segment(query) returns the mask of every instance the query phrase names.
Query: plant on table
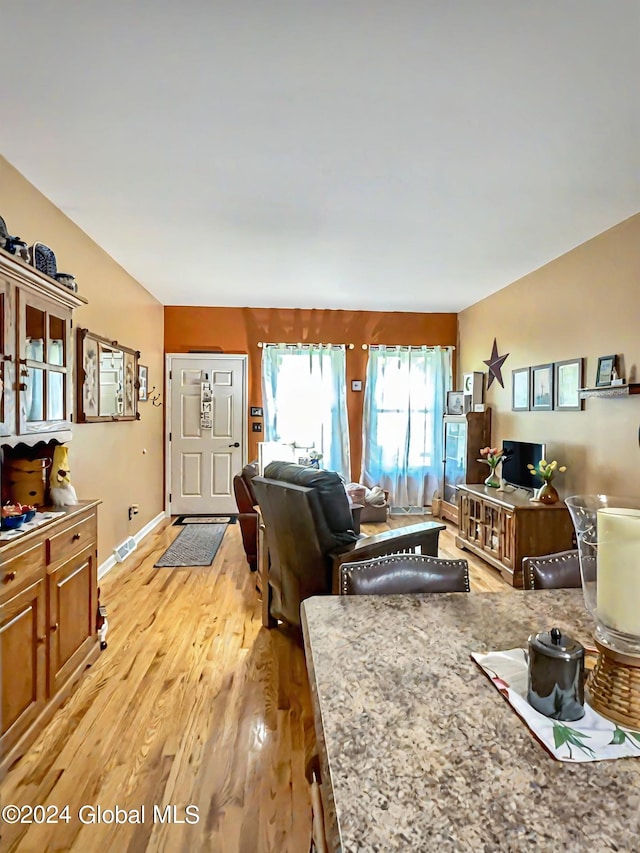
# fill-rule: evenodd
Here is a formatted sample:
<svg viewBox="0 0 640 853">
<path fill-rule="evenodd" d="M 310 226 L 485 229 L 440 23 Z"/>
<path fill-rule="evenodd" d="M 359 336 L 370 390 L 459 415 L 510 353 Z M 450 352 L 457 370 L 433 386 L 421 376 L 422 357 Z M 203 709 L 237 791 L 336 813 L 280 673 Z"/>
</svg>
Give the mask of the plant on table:
<svg viewBox="0 0 640 853">
<path fill-rule="evenodd" d="M 486 486 L 497 488 L 500 486 L 500 482 L 495 472 L 498 467 L 501 463 L 509 454 L 503 449 L 485 447 L 480 450 L 480 455 L 482 458 L 478 460 L 487 464 L 490 469 L 490 473 L 484 482 Z"/>
<path fill-rule="evenodd" d="M 559 500 L 559 496 L 552 482 L 557 473 L 563 473 L 567 470 L 565 466 L 559 466 L 556 460 L 549 462 L 543 459 L 535 466 L 530 463 L 527 466 L 531 474 L 539 477 L 543 480 L 543 484 L 537 496 L 536 500 L 544 503 L 555 503 Z"/>
</svg>

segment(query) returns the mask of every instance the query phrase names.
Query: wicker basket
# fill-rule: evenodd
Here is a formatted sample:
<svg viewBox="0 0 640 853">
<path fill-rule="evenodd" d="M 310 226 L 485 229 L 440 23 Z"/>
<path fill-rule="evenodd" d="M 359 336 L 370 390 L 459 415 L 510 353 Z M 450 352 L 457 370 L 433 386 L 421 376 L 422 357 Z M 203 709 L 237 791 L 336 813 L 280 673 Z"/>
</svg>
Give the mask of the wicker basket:
<svg viewBox="0 0 640 853">
<path fill-rule="evenodd" d="M 6 475 L 7 491 L 12 501 L 35 506 L 43 506 L 45 502 L 46 486 L 46 473 L 51 464 L 51 459 L 45 458 L 40 458 L 32 460 L 13 459 L 6 462 Z"/>
<path fill-rule="evenodd" d="M 640 730 L 640 657 L 622 654 L 602 645 L 596 639 L 596 643 L 599 653 L 596 665 L 588 681 L 587 688 L 591 706 L 604 717 L 627 727 Z"/>
</svg>

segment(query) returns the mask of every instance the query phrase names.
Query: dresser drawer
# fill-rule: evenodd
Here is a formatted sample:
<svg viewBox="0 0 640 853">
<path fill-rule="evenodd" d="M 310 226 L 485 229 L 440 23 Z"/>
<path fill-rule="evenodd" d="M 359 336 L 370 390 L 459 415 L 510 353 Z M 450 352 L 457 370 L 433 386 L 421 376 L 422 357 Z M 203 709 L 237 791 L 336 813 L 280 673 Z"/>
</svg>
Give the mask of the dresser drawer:
<svg viewBox="0 0 640 853">
<path fill-rule="evenodd" d="M 76 520 L 61 531 L 47 539 L 47 562 L 49 566 L 63 562 L 80 553 L 91 546 L 95 546 L 97 535 L 96 513 L 91 514 Z"/>
<path fill-rule="evenodd" d="M 44 576 L 45 560 L 45 547 L 44 542 L 40 542 L 12 556 L 3 557 L 0 570 L 0 600 L 4 600 L 16 594 L 20 589 L 36 580 L 39 574 Z"/>
</svg>

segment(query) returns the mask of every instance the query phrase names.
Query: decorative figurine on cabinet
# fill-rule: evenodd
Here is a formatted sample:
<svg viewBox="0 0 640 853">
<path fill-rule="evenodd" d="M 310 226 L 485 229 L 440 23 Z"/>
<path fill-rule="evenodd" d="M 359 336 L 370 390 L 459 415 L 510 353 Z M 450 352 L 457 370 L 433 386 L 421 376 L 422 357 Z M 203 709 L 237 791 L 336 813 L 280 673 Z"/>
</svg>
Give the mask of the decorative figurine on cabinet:
<svg viewBox="0 0 640 853">
<path fill-rule="evenodd" d="M 55 506 L 72 506 L 78 503 L 76 493 L 71 481 L 68 457 L 68 447 L 61 445 L 55 447 L 54 451 L 50 477 L 50 490 L 52 501 Z"/>
</svg>

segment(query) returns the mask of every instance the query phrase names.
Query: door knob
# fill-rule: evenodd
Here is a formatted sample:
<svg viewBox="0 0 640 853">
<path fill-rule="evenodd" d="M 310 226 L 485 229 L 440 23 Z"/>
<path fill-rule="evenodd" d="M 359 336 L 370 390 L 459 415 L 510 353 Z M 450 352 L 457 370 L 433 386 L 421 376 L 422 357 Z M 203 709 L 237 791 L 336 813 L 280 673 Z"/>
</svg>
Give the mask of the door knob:
<svg viewBox="0 0 640 853">
<path fill-rule="evenodd" d="M 240 447 L 240 443 L 239 442 L 235 442 L 231 444 L 229 444 L 229 447 L 236 447 L 236 448 Z"/>
</svg>

